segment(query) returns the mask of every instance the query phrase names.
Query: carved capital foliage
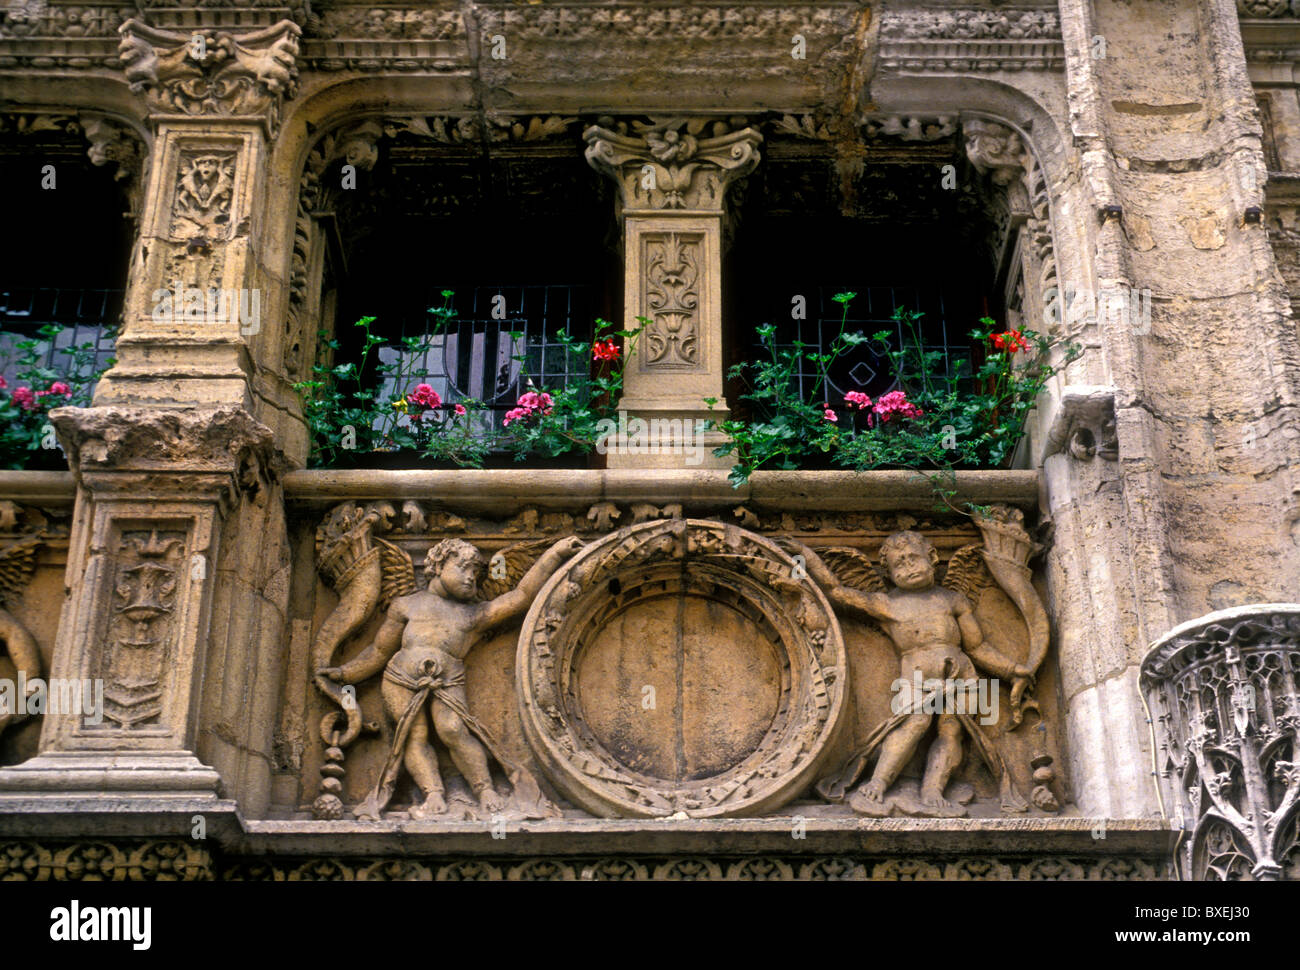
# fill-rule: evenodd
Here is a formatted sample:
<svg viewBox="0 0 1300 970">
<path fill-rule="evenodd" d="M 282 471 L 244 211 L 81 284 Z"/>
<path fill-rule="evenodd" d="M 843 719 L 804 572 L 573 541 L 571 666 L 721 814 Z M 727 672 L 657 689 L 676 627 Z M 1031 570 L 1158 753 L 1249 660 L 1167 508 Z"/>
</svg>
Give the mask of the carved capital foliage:
<svg viewBox="0 0 1300 970">
<path fill-rule="evenodd" d="M 121 25 L 119 53 L 131 90 L 144 96 L 152 112 L 163 114 L 264 118 L 273 132 L 278 126 L 282 104 L 296 92 L 298 41 L 302 29 L 290 20 L 263 29 L 245 32 L 211 30 L 186 33 L 155 28 L 132 18 Z"/>
<path fill-rule="evenodd" d="M 99 472 L 200 473 L 234 477 L 238 488 L 255 487 L 259 477 L 278 474 L 278 458 L 274 455 L 271 431 L 240 408 L 225 406 L 211 408 L 107 407 L 54 409 L 50 416 L 74 470 L 82 475 Z"/>
<path fill-rule="evenodd" d="M 1191 831 L 1177 861 L 1188 879 L 1300 880 L 1300 604 L 1259 604 L 1216 612 L 1175 628 L 1152 647 L 1141 667 L 1141 686 L 1150 707 L 1159 741 L 1159 773 L 1167 810 L 1177 826 Z"/>
<path fill-rule="evenodd" d="M 728 123 L 697 118 L 688 119 L 672 118 L 609 128 L 598 125 L 588 128 L 583 136 L 587 143 L 586 158 L 593 167 L 611 176 L 618 184 L 624 209 L 693 210 L 723 212 L 726 189 L 731 183 L 753 171 L 760 159 L 761 134 L 751 126 L 732 131 Z"/>
</svg>

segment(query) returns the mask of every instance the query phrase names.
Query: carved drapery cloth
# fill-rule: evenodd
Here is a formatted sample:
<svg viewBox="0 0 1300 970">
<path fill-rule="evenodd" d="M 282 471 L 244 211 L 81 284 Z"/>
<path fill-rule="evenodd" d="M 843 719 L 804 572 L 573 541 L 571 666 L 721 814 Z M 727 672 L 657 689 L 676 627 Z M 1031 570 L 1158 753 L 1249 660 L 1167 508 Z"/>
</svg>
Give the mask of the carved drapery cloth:
<svg viewBox="0 0 1300 970">
<path fill-rule="evenodd" d="M 1300 878 L 1300 604 L 1262 604 L 1219 611 L 1176 628 L 1155 644 L 1142 664 L 1141 682 L 1158 738 L 1158 772 L 1167 813 L 1190 831 L 1178 854 L 1178 865 L 1189 878 L 1209 880 L 1249 879 L 1266 880 Z"/>
</svg>

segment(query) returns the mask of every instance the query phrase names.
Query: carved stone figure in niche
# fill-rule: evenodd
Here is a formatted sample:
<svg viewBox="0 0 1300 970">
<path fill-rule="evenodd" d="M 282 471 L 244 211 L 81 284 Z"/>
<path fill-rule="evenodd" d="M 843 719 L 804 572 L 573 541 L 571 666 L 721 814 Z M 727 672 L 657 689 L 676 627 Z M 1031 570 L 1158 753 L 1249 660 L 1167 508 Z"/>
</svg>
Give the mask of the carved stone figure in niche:
<svg viewBox="0 0 1300 970">
<path fill-rule="evenodd" d="M 216 154 L 203 154 L 188 158 L 177 189 L 174 213 L 173 231 L 184 236 L 223 237 L 229 224 L 233 191 L 233 157 Z"/>
<path fill-rule="evenodd" d="M 455 764 L 476 797 L 483 813 L 505 812 L 507 804 L 493 786 L 487 756 L 500 763 L 513 788 L 513 809 L 525 817 L 541 818 L 558 814 L 527 770 L 509 760 L 485 726 L 470 712 L 465 690 L 465 657 L 489 630 L 523 613 L 551 574 L 583 546 L 579 539 L 570 536 L 551 545 L 509 590 L 485 600 L 480 598 L 480 575 L 486 562 L 474 545 L 459 539 L 444 539 L 429 550 L 424 563 L 428 589 L 395 598 L 373 642 L 348 664 L 322 669 L 319 674 L 334 682 L 356 683 L 384 670 L 381 692 L 386 715 L 393 726 L 392 748 L 376 786 L 355 813 L 359 819 L 377 820 L 391 799 L 403 764 L 423 794 L 423 802 L 411 808 L 410 816 L 420 819 L 447 813 L 444 785 L 430 737 L 430 726 L 448 749 Z M 517 573 L 520 555 L 529 552 L 516 547 L 512 565 Z"/>
<path fill-rule="evenodd" d="M 24 683 L 29 684 L 41 675 L 40 657 L 35 640 L 22 624 L 7 610 L 0 608 L 0 646 L 15 670 L 15 684 Z M 35 569 L 35 553 L 41 541 L 34 539 L 26 539 L 12 544 L 0 553 L 0 604 L 5 604 L 28 583 Z M 26 715 L 26 696 L 20 697 L 15 689 L 12 706 L 4 692 L 0 692 L 0 735 L 9 726 L 24 719 Z"/>
<path fill-rule="evenodd" d="M 1003 811 L 1027 811 L 1028 805 L 1017 789 L 994 743 L 977 720 L 977 669 L 1009 682 L 1013 729 L 1021 723 L 1025 708 L 1037 710 L 1037 703 L 1025 697 L 1046 652 L 1046 616 L 1027 576 L 1028 539 L 1014 510 L 1002 510 L 1001 518 L 980 521 L 986 535 L 1008 540 L 996 548 L 965 547 L 953 555 L 941 585 L 935 583 L 939 557 L 931 542 L 917 532 L 894 532 L 881 547 L 881 558 L 894 588 L 890 591 L 868 558 L 855 550 L 826 550 L 826 557 L 837 563 L 838 576 L 817 553 L 805 548 L 808 570 L 835 605 L 876 619 L 899 653 L 900 669 L 889 717 L 870 732 L 862 748 L 836 773 L 818 782 L 817 791 L 830 801 L 845 801 L 860 814 L 882 816 L 901 814 L 955 817 L 967 814 L 962 804 L 974 796 L 968 785 L 950 799 L 947 785 L 963 758 L 962 734 L 966 734 L 1000 787 Z M 979 591 L 996 580 L 1020 608 L 1030 629 L 1030 655 L 1020 664 L 1007 657 L 986 640 L 971 606 Z M 937 718 L 937 736 L 928 751 L 918 794 L 907 785 L 892 787 Z M 877 759 L 871 777 L 853 792 L 848 791 L 867 770 L 873 755 Z M 1035 802 L 1046 809 L 1052 802 L 1035 791 Z"/>
</svg>

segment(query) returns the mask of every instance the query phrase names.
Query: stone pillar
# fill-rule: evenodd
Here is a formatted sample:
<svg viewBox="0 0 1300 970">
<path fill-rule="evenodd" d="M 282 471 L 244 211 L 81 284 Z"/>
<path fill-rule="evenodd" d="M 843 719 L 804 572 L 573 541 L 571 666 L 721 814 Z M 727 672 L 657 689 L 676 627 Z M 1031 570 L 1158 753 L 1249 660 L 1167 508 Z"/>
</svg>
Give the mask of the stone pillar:
<svg viewBox="0 0 1300 970">
<path fill-rule="evenodd" d="M 265 487 L 270 434 L 239 408 L 207 409 L 119 408 L 59 409 L 51 413 L 79 478 L 79 495 L 66 568 L 70 593 L 61 614 L 50 679 L 93 683 L 96 697 L 102 688 L 102 709 L 89 714 L 46 715 L 37 758 L 0 772 L 0 805 L 24 798 L 146 799 L 152 805 L 182 802 L 191 809 L 216 800 L 220 777 L 196 757 L 201 692 L 220 562 L 225 554 L 221 540 L 241 499 Z"/>
<path fill-rule="evenodd" d="M 259 421 L 254 373 L 279 372 L 280 334 L 261 317 L 280 281 L 268 265 L 267 161 L 285 100 L 295 89 L 298 26 L 271 9 L 256 12 L 151 8 L 152 26 L 130 19 L 119 28 L 126 79 L 148 106 L 153 141 L 115 365 L 99 383 L 92 408 L 52 412 L 79 485 L 68 563 L 68 589 L 54 650 L 51 677 L 102 684 L 103 717 L 46 717 L 37 758 L 0 773 L 0 804 L 35 813 L 71 803 L 127 813 L 214 808 L 221 792 L 255 815 L 269 797 L 274 702 L 288 595 L 288 558 L 278 454 L 271 431 Z"/>
<path fill-rule="evenodd" d="M 132 90 L 146 99 L 155 140 L 117 350 L 117 363 L 97 386 L 96 405 L 144 403 L 225 403 L 252 409 L 252 363 L 276 339 L 261 317 L 271 298 L 266 288 L 271 279 L 257 245 L 270 212 L 258 202 L 266 190 L 269 143 L 278 129 L 283 100 L 295 90 L 298 26 L 291 21 L 239 32 L 207 29 L 163 30 L 130 19 L 121 26 L 121 55 Z"/>
<path fill-rule="evenodd" d="M 1175 860 L 1186 878 L 1209 880 L 1300 880 L 1300 687 L 1300 604 L 1257 604 L 1218 611 L 1176 627 L 1156 642 L 1142 663 L 1141 685 L 1153 718 L 1158 742 L 1157 768 L 1166 813 L 1186 835 Z"/>
<path fill-rule="evenodd" d="M 667 467 L 724 467 L 727 460 L 714 457 L 711 450 L 724 442 L 721 433 L 707 433 L 701 455 L 696 429 L 709 420 L 724 420 L 728 413 L 723 397 L 721 267 L 727 187 L 757 167 L 761 135 L 751 127 L 732 132 L 723 121 L 672 119 L 614 130 L 594 125 L 585 132 L 588 163 L 614 178 L 618 186 L 618 209 L 623 228 L 625 272 L 624 309 L 625 329 L 636 329 L 638 316 L 649 320 L 628 361 L 621 407 L 630 419 L 609 450 L 608 467 L 657 465 Z M 637 446 L 634 417 L 649 422 L 650 441 L 663 446 L 666 437 L 685 446 L 647 454 Z M 712 411 L 705 404 L 706 398 L 717 399 Z"/>
</svg>

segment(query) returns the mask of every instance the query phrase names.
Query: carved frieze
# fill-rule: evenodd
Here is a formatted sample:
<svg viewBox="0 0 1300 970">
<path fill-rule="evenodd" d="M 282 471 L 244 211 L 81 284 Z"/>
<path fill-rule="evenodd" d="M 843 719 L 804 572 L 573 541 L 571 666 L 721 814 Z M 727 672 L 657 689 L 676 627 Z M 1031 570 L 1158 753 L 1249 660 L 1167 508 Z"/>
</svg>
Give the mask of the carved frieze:
<svg viewBox="0 0 1300 970">
<path fill-rule="evenodd" d="M 1060 70 L 1064 67 L 1064 52 L 1059 15 L 1055 9 L 1011 10 L 932 8 L 889 8 L 882 14 L 880 34 L 879 66 L 885 70 L 902 72 Z"/>
<path fill-rule="evenodd" d="M 1220 611 L 1181 625 L 1157 641 L 1142 663 L 1140 682 L 1154 721 L 1159 744 L 1158 765 L 1166 812 L 1186 835 L 1176 859 L 1185 878 L 1216 880 L 1300 880 L 1300 604 L 1259 604 Z"/>
<path fill-rule="evenodd" d="M 37 551 L 42 543 L 39 538 L 25 538 L 10 543 L 0 550 L 0 655 L 6 656 L 15 673 L 14 691 L 0 695 L 0 735 L 11 725 L 24 720 L 27 714 L 26 697 L 18 696 L 18 684 L 30 685 L 33 680 L 41 676 L 41 660 L 36 641 L 23 624 L 7 609 L 21 594 L 35 572 Z"/>
</svg>

